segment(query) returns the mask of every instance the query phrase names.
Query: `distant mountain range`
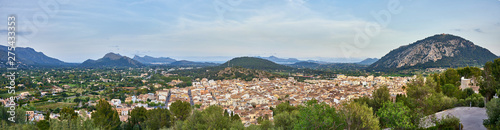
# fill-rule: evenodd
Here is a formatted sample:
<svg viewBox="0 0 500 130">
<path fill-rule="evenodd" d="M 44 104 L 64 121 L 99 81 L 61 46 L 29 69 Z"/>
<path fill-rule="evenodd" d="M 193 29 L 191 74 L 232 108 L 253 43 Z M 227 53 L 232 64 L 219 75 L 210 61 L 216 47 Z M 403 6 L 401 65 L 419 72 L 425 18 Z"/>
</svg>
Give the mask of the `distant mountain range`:
<svg viewBox="0 0 500 130">
<path fill-rule="evenodd" d="M 400 47 L 391 51 L 379 60 L 368 67 L 367 70 L 384 71 L 395 71 L 409 69 L 420 69 L 442 67 L 453 67 L 476 66 L 482 66 L 488 61 L 492 61 L 498 57 L 486 49 L 476 45 L 470 41 L 460 37 L 448 34 L 438 34 L 415 42 L 411 44 Z"/>
<path fill-rule="evenodd" d="M 47 56 L 41 52 L 37 52 L 33 48 L 25 47 L 17 47 L 15 51 L 17 63 L 20 67 L 30 68 L 31 67 L 66 67 L 70 66 L 87 67 L 141 67 L 149 65 L 186 66 L 192 66 L 202 67 L 209 66 L 232 67 L 238 66 L 251 69 L 276 70 L 280 70 L 289 69 L 293 67 L 298 68 L 323 69 L 365 69 L 369 71 L 396 71 L 408 69 L 419 69 L 443 67 L 483 66 L 486 61 L 491 61 L 499 57 L 486 49 L 476 45 L 470 41 L 460 37 L 448 34 L 438 34 L 395 49 L 390 52 L 380 59 L 374 58 L 368 58 L 360 62 L 348 63 L 331 63 L 311 60 L 303 61 L 293 58 L 279 58 L 275 56 L 263 57 L 238 57 L 221 64 L 202 62 L 196 62 L 184 60 L 178 60 L 167 57 L 135 56 L 132 58 L 113 53 L 108 53 L 102 58 L 95 60 L 90 59 L 80 64 L 74 63 L 67 63 L 57 59 Z M 0 45 L 0 67 L 6 67 L 7 57 L 7 47 Z"/>
<path fill-rule="evenodd" d="M 139 62 L 128 57 L 113 53 L 109 53 L 104 56 L 104 57 L 97 60 L 92 60 L 90 59 L 85 61 L 81 64 L 79 65 L 82 67 L 89 67 L 93 68 L 106 67 L 140 67 L 145 66 L 145 65 Z"/>
<path fill-rule="evenodd" d="M 32 67 L 37 66 L 50 67 L 67 66 L 71 66 L 75 65 L 75 64 L 63 62 L 63 61 L 50 57 L 47 56 L 41 52 L 36 52 L 33 48 L 27 47 L 16 47 L 15 52 L 14 50 L 17 63 L 20 67 Z M 9 47 L 0 45 L 0 67 L 6 67 L 8 48 Z"/>
<path fill-rule="evenodd" d="M 280 64 L 293 64 L 298 62 L 302 62 L 301 61 L 295 58 L 287 58 L 289 59 L 279 58 L 274 56 L 264 57 L 257 56 L 256 58 L 266 59 L 267 60 Z"/>
<path fill-rule="evenodd" d="M 380 59 L 377 58 L 368 58 L 362 61 L 357 63 L 357 64 L 366 65 L 370 65 L 374 63 Z"/>
<path fill-rule="evenodd" d="M 173 62 L 167 65 L 174 66 L 194 66 L 198 67 L 209 66 L 215 66 L 220 65 L 216 63 L 204 62 L 196 62 L 184 60 L 180 60 L 180 61 Z"/>
<path fill-rule="evenodd" d="M 259 58 L 268 60 L 274 62 L 278 64 L 287 65 L 289 65 L 301 62 L 309 62 L 321 64 L 343 63 L 358 63 L 355 61 L 359 61 L 362 59 L 356 58 L 322 58 L 322 60 L 299 60 L 296 58 L 280 58 L 275 56 L 263 57 L 258 56 L 255 58 Z M 367 58 L 369 59 L 364 59 L 369 61 L 364 61 L 361 63 L 358 64 L 368 65 L 374 62 L 379 59 L 373 58 Z"/>
<path fill-rule="evenodd" d="M 304 68 L 322 70 L 356 70 L 365 69 L 368 65 L 357 63 L 333 63 L 321 64 L 312 62 L 302 61 L 304 62 L 299 62 L 294 64 L 286 65 L 288 66 L 296 68 Z"/>
<path fill-rule="evenodd" d="M 146 55 L 142 57 L 135 55 L 133 58 L 133 60 L 135 60 L 144 64 L 169 64 L 173 62 L 174 62 L 178 61 L 174 59 L 169 57 L 157 57 L 159 58 L 148 56 Z"/>
</svg>

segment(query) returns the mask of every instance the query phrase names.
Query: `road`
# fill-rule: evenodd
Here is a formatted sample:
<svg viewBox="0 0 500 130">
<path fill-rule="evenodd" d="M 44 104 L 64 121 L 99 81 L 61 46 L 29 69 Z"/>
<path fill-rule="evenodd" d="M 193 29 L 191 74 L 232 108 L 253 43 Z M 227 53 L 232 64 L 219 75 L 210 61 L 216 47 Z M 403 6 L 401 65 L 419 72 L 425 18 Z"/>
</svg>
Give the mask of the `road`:
<svg viewBox="0 0 500 130">
<path fill-rule="evenodd" d="M 486 113 L 486 109 L 485 108 L 473 107 L 457 107 L 455 108 L 443 111 L 436 113 L 436 117 L 439 118 L 443 116 L 449 115 L 449 114 L 459 118 L 464 127 L 462 128 L 465 130 L 486 130 L 486 129 L 483 124 L 483 120 L 488 118 Z"/>
</svg>

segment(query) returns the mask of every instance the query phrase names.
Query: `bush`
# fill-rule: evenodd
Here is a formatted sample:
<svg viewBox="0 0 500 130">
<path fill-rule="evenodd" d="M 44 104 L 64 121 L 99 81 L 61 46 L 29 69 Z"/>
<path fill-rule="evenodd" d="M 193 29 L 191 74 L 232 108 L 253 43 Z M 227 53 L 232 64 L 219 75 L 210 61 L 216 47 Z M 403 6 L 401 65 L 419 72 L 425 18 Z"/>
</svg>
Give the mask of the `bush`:
<svg viewBox="0 0 500 130">
<path fill-rule="evenodd" d="M 487 128 L 492 129 L 500 129 L 500 100 L 499 98 L 495 98 L 489 101 L 486 105 L 486 112 L 488 116 L 488 119 L 485 119 L 483 122 L 483 123 Z"/>
<path fill-rule="evenodd" d="M 475 107 L 484 107 L 485 103 L 484 105 L 484 97 L 483 97 L 479 94 L 474 94 L 470 96 L 465 99 L 459 99 L 458 102 L 456 106 Z"/>
<path fill-rule="evenodd" d="M 428 129 L 433 130 L 458 130 L 464 127 L 460 123 L 460 119 L 456 117 L 450 115 L 444 116 L 440 119 L 435 119 L 437 118 L 433 117 L 432 122 L 437 125 L 436 126 L 428 128 Z"/>
</svg>

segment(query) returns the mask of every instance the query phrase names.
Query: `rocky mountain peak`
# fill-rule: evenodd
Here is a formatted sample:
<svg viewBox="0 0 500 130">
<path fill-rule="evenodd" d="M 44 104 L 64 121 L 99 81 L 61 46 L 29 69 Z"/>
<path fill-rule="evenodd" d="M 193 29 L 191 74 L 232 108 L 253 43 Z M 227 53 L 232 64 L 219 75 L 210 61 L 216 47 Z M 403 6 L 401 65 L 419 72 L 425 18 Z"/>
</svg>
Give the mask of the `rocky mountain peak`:
<svg viewBox="0 0 500 130">
<path fill-rule="evenodd" d="M 122 58 L 122 56 L 118 54 L 116 54 L 112 52 L 108 53 L 102 58 L 108 58 L 114 60 Z"/>
<path fill-rule="evenodd" d="M 475 45 L 470 41 L 460 37 L 449 34 L 439 34 L 420 40 L 409 45 L 403 46 L 393 50 L 383 57 L 378 61 L 371 65 L 370 68 L 410 68 L 415 66 L 424 67 L 452 67 L 480 65 L 485 63 L 485 62 L 493 60 L 496 56 L 488 50 L 481 47 Z"/>
</svg>

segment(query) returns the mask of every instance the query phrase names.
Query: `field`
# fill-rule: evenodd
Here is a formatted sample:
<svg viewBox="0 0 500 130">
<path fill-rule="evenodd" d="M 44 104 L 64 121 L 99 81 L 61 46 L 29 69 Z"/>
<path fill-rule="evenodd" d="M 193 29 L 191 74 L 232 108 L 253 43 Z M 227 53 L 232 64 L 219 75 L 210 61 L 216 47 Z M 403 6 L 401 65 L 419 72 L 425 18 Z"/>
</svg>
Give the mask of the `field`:
<svg viewBox="0 0 500 130">
<path fill-rule="evenodd" d="M 63 102 L 53 103 L 49 103 L 45 102 L 47 103 L 40 103 L 35 106 L 36 109 L 39 110 L 54 109 L 59 108 L 70 107 L 78 104 L 74 103 L 67 103 Z"/>
</svg>

